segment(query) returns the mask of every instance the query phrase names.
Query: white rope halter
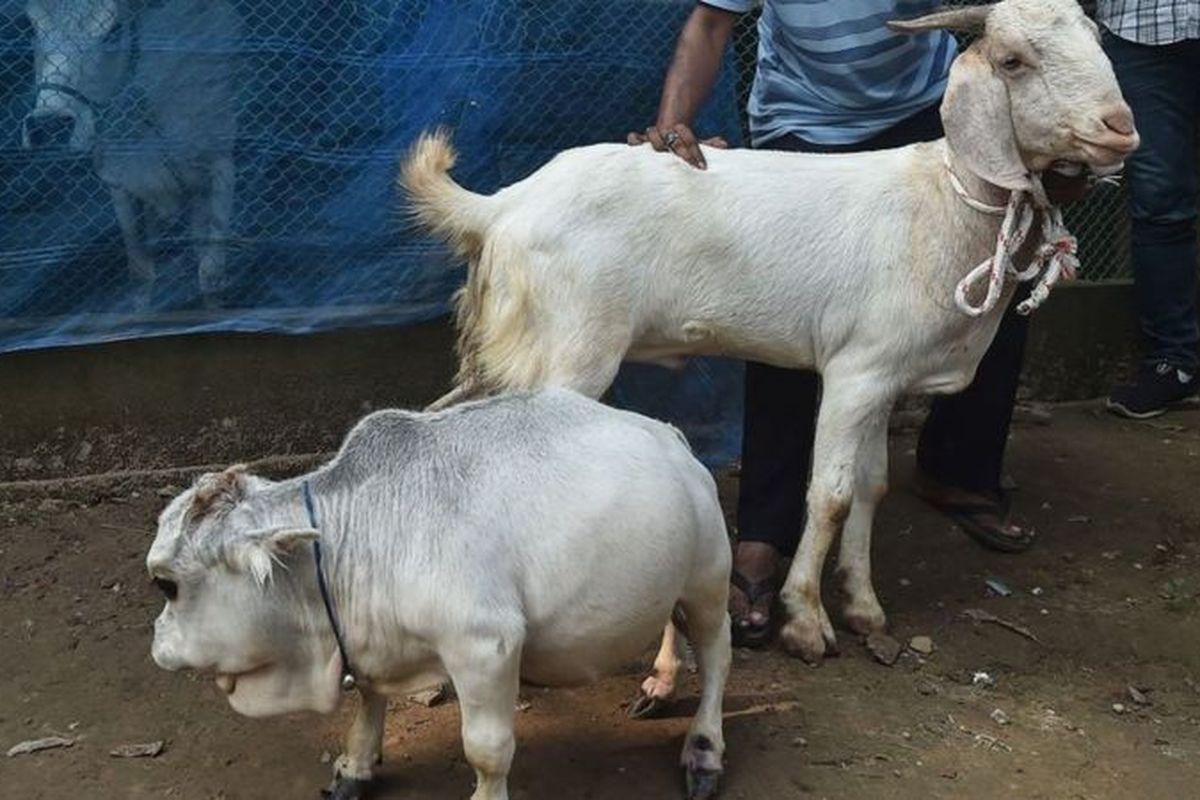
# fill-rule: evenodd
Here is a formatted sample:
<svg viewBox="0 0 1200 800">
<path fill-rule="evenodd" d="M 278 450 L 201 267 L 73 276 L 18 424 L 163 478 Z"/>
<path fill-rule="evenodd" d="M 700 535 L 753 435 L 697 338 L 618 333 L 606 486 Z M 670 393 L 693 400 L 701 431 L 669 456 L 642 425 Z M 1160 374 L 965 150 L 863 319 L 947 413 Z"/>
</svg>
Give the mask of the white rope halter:
<svg viewBox="0 0 1200 800">
<path fill-rule="evenodd" d="M 1060 279 L 1074 280 L 1078 270 L 1077 241 L 1066 228 L 1060 208 L 1050 205 L 1038 176 L 1032 176 L 1033 188 L 1032 192 L 1012 191 L 1005 206 L 992 205 L 971 197 L 946 158 L 944 162 L 950 182 L 956 193 L 968 206 L 981 212 L 1004 217 L 997 236 L 994 254 L 969 272 L 957 285 L 955 291 L 955 304 L 964 313 L 972 317 L 984 315 L 994 308 L 999 299 L 1006 276 L 1022 282 L 1041 276 L 1028 297 L 1017 306 L 1017 313 L 1027 316 L 1040 306 Z M 1042 244 L 1038 247 L 1030 264 L 1023 270 L 1017 270 L 1012 259 L 1024 242 L 1032 224 L 1035 207 L 1042 212 Z M 975 285 L 987 279 L 987 291 L 979 305 L 971 305 L 967 295 Z"/>
</svg>

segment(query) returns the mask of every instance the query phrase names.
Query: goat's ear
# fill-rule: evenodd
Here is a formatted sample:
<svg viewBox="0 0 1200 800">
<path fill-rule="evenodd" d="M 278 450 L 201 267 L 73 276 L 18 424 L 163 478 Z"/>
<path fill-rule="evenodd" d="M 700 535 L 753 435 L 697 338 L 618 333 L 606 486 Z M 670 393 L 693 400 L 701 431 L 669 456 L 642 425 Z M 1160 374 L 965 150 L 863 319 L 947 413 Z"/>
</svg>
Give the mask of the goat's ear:
<svg viewBox="0 0 1200 800">
<path fill-rule="evenodd" d="M 983 33 L 987 18 L 992 9 L 992 5 L 980 5 L 955 8 L 941 9 L 913 19 L 888 21 L 887 26 L 894 31 L 904 33 L 916 33 L 938 29 L 943 29 L 971 34 Z"/>
<path fill-rule="evenodd" d="M 1028 190 L 1032 188 L 1030 175 L 1020 156 L 1011 119 L 1011 105 L 1006 85 L 994 72 L 990 64 L 974 46 L 961 53 L 951 67 L 948 84 L 941 107 L 941 117 L 950 149 L 974 173 L 992 184 L 1012 190 Z"/>
</svg>

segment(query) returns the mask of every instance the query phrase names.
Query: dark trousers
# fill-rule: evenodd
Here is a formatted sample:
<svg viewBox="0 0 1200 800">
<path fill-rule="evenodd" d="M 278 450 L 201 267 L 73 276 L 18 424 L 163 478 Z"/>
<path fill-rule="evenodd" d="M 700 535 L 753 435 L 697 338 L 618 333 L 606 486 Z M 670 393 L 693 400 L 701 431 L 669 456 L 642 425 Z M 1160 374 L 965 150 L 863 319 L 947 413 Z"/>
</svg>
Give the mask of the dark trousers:
<svg viewBox="0 0 1200 800">
<path fill-rule="evenodd" d="M 1170 45 L 1152 46 L 1130 42 L 1105 32 L 1104 44 L 1125 98 L 1132 109 L 1142 144 L 1127 160 L 1125 172 L 1131 221 L 1131 258 L 1137 307 L 1145 340 L 1145 356 L 1148 363 L 1167 362 L 1186 371 L 1196 370 L 1200 340 L 1197 316 L 1197 196 L 1198 192 L 1197 133 L 1200 111 L 1200 40 L 1187 40 Z"/>
<path fill-rule="evenodd" d="M 748 361 L 746 367 L 742 470 L 737 516 L 740 540 L 770 543 L 784 556 L 794 553 L 802 531 L 818 404 L 819 376 L 813 371 L 784 369 Z M 940 481 L 965 489 L 984 492 L 998 490 L 1027 331 L 1027 319 L 1016 314 L 1011 304 L 972 384 L 961 394 L 937 398 L 920 436 L 917 460 L 921 468 Z M 891 148 L 942 137 L 940 117 L 936 105 L 905 120 L 871 139 L 848 146 L 820 146 L 791 135 L 763 144 L 763 149 L 815 152 L 848 152 Z"/>
</svg>

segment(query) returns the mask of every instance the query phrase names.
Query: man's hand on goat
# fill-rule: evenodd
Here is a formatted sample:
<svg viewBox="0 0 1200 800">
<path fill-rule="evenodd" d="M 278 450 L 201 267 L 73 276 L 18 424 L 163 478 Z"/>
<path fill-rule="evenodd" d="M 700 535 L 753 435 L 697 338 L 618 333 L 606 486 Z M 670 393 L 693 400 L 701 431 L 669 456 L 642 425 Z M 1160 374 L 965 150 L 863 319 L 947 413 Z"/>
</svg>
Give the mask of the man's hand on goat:
<svg viewBox="0 0 1200 800">
<path fill-rule="evenodd" d="M 671 126 L 650 126 L 643 132 L 630 132 L 627 136 L 627 143 L 634 146 L 649 142 L 656 151 L 670 151 L 698 169 L 705 169 L 707 165 L 700 144 L 723 149 L 728 148 L 728 143 L 724 138 L 719 136 L 698 140 L 690 127 L 683 123 L 677 123 Z"/>
</svg>

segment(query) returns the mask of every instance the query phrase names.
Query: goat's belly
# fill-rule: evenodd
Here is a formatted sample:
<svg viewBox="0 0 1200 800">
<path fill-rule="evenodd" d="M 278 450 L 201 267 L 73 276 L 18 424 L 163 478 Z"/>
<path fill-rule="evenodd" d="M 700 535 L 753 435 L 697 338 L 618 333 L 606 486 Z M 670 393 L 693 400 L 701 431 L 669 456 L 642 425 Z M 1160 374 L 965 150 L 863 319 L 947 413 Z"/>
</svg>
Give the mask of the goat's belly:
<svg viewBox="0 0 1200 800">
<path fill-rule="evenodd" d="M 672 328 L 643 333 L 632 344 L 624 356 L 625 360 L 677 368 L 682 366 L 687 358 L 699 356 L 721 356 L 756 361 L 783 368 L 808 369 L 815 367 L 815 358 L 808 338 L 780 332 L 773 338 L 751 328 L 726 321 L 689 319 Z"/>
</svg>

